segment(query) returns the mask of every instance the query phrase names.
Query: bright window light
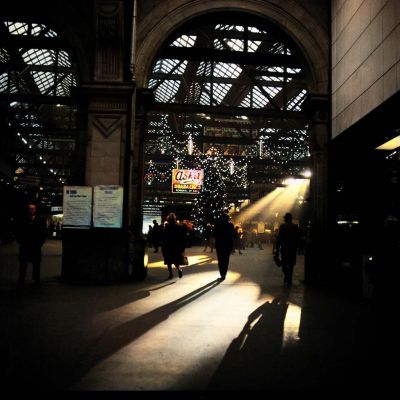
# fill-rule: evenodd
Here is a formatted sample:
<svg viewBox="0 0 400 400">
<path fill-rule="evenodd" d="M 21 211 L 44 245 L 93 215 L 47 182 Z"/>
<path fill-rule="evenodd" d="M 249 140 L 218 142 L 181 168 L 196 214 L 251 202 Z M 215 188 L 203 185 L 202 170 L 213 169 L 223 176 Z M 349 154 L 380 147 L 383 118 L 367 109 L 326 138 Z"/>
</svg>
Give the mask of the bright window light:
<svg viewBox="0 0 400 400">
<path fill-rule="evenodd" d="M 375 148 L 378 150 L 393 150 L 399 147 L 400 147 L 400 135 L 388 141 L 377 147 Z"/>
</svg>

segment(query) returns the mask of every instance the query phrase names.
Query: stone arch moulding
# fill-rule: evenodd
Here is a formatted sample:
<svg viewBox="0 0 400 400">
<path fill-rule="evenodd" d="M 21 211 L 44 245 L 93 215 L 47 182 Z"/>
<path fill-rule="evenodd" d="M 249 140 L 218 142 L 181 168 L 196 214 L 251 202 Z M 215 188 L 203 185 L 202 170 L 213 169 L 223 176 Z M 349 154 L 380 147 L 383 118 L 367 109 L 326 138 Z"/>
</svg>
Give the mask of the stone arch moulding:
<svg viewBox="0 0 400 400">
<path fill-rule="evenodd" d="M 264 1 L 254 0 L 227 1 L 223 0 L 196 0 L 188 2 L 176 1 L 176 7 L 171 5 L 168 12 L 159 19 L 152 12 L 145 16 L 138 25 L 136 64 L 136 80 L 138 89 L 146 87 L 151 66 L 158 49 L 167 37 L 182 24 L 193 18 L 207 13 L 225 11 L 241 11 L 269 19 L 290 35 L 300 48 L 308 61 L 312 77 L 309 88 L 310 92 L 328 94 L 329 60 L 329 40 L 328 33 L 307 11 L 298 1 L 292 0 L 283 1 L 277 0 Z"/>
</svg>

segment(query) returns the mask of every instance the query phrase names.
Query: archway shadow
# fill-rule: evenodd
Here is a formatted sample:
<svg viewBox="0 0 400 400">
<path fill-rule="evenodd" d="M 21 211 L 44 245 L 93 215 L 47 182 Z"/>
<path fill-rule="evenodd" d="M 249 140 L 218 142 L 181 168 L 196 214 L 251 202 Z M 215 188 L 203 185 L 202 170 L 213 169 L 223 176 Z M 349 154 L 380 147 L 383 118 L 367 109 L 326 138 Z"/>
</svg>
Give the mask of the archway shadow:
<svg viewBox="0 0 400 400">
<path fill-rule="evenodd" d="M 67 387 L 79 381 L 92 368 L 105 359 L 131 343 L 162 322 L 166 320 L 176 311 L 197 299 L 219 285 L 220 281 L 217 279 L 172 302 L 157 308 L 147 313 L 114 328 L 106 332 L 106 334 L 97 341 L 95 349 L 90 349 L 84 354 L 80 358 L 76 366 L 69 370 L 74 372 L 68 376 L 69 382 L 65 382 Z"/>
</svg>

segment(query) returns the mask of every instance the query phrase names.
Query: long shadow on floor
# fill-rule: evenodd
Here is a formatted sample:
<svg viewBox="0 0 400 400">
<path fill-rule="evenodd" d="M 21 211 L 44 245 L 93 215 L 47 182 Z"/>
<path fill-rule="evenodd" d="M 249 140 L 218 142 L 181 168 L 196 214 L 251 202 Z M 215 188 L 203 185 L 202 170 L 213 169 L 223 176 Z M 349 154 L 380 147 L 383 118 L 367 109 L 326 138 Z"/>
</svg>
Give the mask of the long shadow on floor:
<svg viewBox="0 0 400 400">
<path fill-rule="evenodd" d="M 182 297 L 174 301 L 149 312 L 143 315 L 106 332 L 105 335 L 96 342 L 96 347 L 90 350 L 80 359 L 72 370 L 73 374 L 69 378 L 68 387 L 72 384 L 77 382 L 92 368 L 102 361 L 116 352 L 134 341 L 157 325 L 166 320 L 174 313 L 181 308 L 194 301 L 214 288 L 220 283 L 219 278 L 209 283 Z"/>
<path fill-rule="evenodd" d="M 268 301 L 263 304 L 250 314 L 246 323 L 237 338 L 234 339 L 228 349 L 220 365 L 211 380 L 208 389 L 213 390 L 237 390 L 260 389 L 267 375 L 271 380 L 275 376 L 277 369 L 282 346 L 284 322 L 288 306 L 285 295 L 282 296 L 274 298 L 272 302 Z"/>
</svg>

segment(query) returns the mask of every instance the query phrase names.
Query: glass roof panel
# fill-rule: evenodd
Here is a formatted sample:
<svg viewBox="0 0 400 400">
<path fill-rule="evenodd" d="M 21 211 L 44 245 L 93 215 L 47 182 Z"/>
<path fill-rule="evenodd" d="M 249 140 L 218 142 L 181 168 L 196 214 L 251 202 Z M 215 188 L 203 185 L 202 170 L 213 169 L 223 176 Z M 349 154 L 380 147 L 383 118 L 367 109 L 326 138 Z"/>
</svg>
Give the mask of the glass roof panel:
<svg viewBox="0 0 400 400">
<path fill-rule="evenodd" d="M 244 51 L 244 40 L 238 39 L 223 39 L 223 40 L 231 50 L 236 51 Z"/>
<path fill-rule="evenodd" d="M 288 110 L 301 111 L 301 106 L 304 101 L 306 93 L 306 90 L 303 89 L 299 94 L 294 97 L 288 102 L 287 107 Z"/>
<path fill-rule="evenodd" d="M 32 75 L 35 81 L 35 82 L 39 89 L 41 94 L 47 94 L 48 90 L 54 86 L 54 73 L 50 72 L 36 71 L 31 71 Z"/>
<path fill-rule="evenodd" d="M 226 63 L 215 63 L 214 68 L 214 76 L 216 77 L 237 78 L 242 72 L 242 70 L 240 66 L 236 64 Z"/>
<path fill-rule="evenodd" d="M 173 72 L 176 74 L 180 73 L 181 74 L 184 72 L 187 64 L 187 60 L 183 61 L 174 59 L 161 59 L 156 61 L 156 63 L 153 69 L 154 74 L 155 73 L 166 73 L 166 74 L 170 73 L 173 69 L 177 67 L 177 69 Z"/>
<path fill-rule="evenodd" d="M 248 44 L 248 52 L 256 52 L 262 42 L 260 41 L 250 41 L 249 39 Z"/>
<path fill-rule="evenodd" d="M 174 97 L 176 94 L 178 90 L 180 85 L 180 81 L 174 80 L 166 80 L 156 89 L 155 94 L 155 98 L 157 102 L 169 102 L 173 101 Z"/>
<path fill-rule="evenodd" d="M 225 49 L 225 46 L 222 40 L 223 39 L 214 39 L 214 43 L 213 41 L 214 47 L 216 49 L 221 50 Z"/>
<path fill-rule="evenodd" d="M 56 95 L 59 96 L 70 96 L 71 94 L 71 87 L 76 87 L 77 83 L 75 78 L 73 74 L 68 74 L 63 77 L 63 78 L 58 84 L 56 90 Z"/>
<path fill-rule="evenodd" d="M 8 82 L 8 74 L 6 73 L 4 73 L 0 75 L 0 92 L 5 92 L 7 90 Z"/>
<path fill-rule="evenodd" d="M 45 37 L 57 37 L 57 33 L 46 27 L 45 25 L 41 24 L 37 24 L 33 23 L 32 25 L 32 29 L 31 34 L 34 36 L 39 36 L 43 34 L 44 32 Z"/>
<path fill-rule="evenodd" d="M 213 96 L 214 104 L 220 104 L 223 100 L 227 92 L 228 92 L 232 85 L 230 84 L 214 83 L 213 86 Z M 211 84 L 206 82 L 205 86 L 209 93 L 211 92 Z"/>
<path fill-rule="evenodd" d="M 210 98 L 209 94 L 203 91 L 201 94 L 200 103 L 202 105 L 210 105 Z"/>
<path fill-rule="evenodd" d="M 5 63 L 9 61 L 10 59 L 10 57 L 6 49 L 2 48 L 0 48 L 0 61 L 1 63 Z"/>
<path fill-rule="evenodd" d="M 240 104 L 239 106 L 242 107 L 248 107 L 261 108 L 266 106 L 269 102 L 268 98 L 264 95 L 258 87 L 254 87 L 251 92 L 250 91 Z M 252 103 L 251 105 L 251 101 L 252 99 Z M 266 89 L 265 86 L 264 89 Z"/>
<path fill-rule="evenodd" d="M 173 47 L 193 47 L 196 41 L 197 37 L 198 36 L 192 35 L 182 35 L 182 36 L 175 40 L 171 45 Z"/>
<path fill-rule="evenodd" d="M 5 22 L 5 24 L 11 34 L 16 35 L 26 35 L 28 34 L 29 26 L 27 23 L 13 22 Z"/>
<path fill-rule="evenodd" d="M 64 67 L 70 67 L 71 65 L 71 64 L 68 53 L 64 51 L 60 51 L 58 54 L 58 65 Z"/>
<path fill-rule="evenodd" d="M 55 59 L 55 51 L 53 50 L 41 49 L 30 49 L 21 55 L 23 56 L 24 62 L 30 65 L 54 65 Z"/>
<path fill-rule="evenodd" d="M 244 31 L 244 27 L 242 26 L 235 25 L 217 24 L 215 27 L 216 30 L 229 31 L 237 31 L 241 32 Z"/>
</svg>

